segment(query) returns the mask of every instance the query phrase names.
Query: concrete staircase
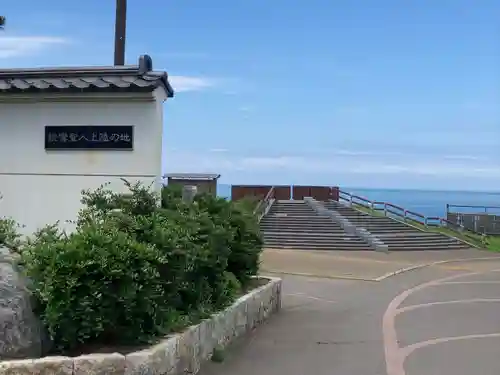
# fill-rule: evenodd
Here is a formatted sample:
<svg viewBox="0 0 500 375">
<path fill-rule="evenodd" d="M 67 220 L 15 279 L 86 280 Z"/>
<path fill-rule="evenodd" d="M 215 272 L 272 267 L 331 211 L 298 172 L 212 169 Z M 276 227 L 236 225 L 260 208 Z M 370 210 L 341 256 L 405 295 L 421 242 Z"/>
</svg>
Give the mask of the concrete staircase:
<svg viewBox="0 0 500 375">
<path fill-rule="evenodd" d="M 357 226 L 363 227 L 373 234 L 382 234 L 398 232 L 420 232 L 418 229 L 384 216 L 379 217 L 370 215 L 359 211 L 335 201 L 324 202 L 325 207 L 336 211 L 349 220 L 353 224 Z"/>
<path fill-rule="evenodd" d="M 348 206 L 335 201 L 325 202 L 325 207 L 336 211 L 346 218 L 354 225 L 364 228 L 388 245 L 389 251 L 403 251 L 436 250 L 457 250 L 471 247 L 467 244 L 441 233 L 425 232 L 411 226 L 388 217 L 380 217 L 361 212 Z"/>
<path fill-rule="evenodd" d="M 260 228 L 267 248 L 283 248 L 307 250 L 370 250 L 368 244 L 361 239 L 353 235 L 346 235 L 341 227 L 335 223 L 328 217 L 318 215 L 310 206 L 303 201 L 295 201 L 291 200 L 283 201 L 280 200 L 275 202 L 268 213 L 262 219 L 260 223 Z"/>
</svg>

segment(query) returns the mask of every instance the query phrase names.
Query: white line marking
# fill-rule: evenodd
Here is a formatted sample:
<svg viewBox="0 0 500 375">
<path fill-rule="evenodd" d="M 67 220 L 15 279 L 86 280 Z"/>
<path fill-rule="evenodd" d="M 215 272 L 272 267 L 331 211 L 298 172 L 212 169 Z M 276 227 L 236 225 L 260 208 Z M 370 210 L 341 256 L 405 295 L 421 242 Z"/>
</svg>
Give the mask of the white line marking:
<svg viewBox="0 0 500 375">
<path fill-rule="evenodd" d="M 424 341 L 409 345 L 400 349 L 401 350 L 401 354 L 405 359 L 416 350 L 427 346 L 439 344 L 449 342 L 463 340 L 472 339 L 489 338 L 493 338 L 500 337 L 500 333 L 493 333 L 489 334 L 479 334 L 460 336 L 445 337 Z"/>
<path fill-rule="evenodd" d="M 412 305 L 403 307 L 396 310 L 396 315 L 406 312 L 412 311 L 421 308 L 436 306 L 451 304 L 459 304 L 482 303 L 489 303 L 487 302 L 494 303 L 499 303 L 500 299 L 481 299 L 479 298 L 477 299 L 454 300 L 448 301 L 444 301 L 432 302 L 420 304 Z"/>
<path fill-rule="evenodd" d="M 284 294 L 284 296 L 288 296 L 304 298 L 322 302 L 329 303 L 336 303 L 338 302 L 326 299 L 325 299 L 318 297 L 311 296 L 304 293 L 291 293 L 287 294 Z"/>
<path fill-rule="evenodd" d="M 469 261 L 473 262 L 475 261 L 492 260 L 496 260 L 500 261 L 500 257 L 479 257 L 477 258 L 468 258 L 449 260 L 438 261 L 402 268 L 392 272 L 389 272 L 381 276 L 374 279 L 374 281 L 381 281 L 387 278 L 403 273 L 423 268 L 434 266 L 451 263 L 460 262 L 465 262 Z"/>
<path fill-rule="evenodd" d="M 489 281 L 485 280 L 487 281 L 458 281 L 444 282 L 439 285 L 445 285 L 464 284 L 500 284 L 500 281 Z"/>
<path fill-rule="evenodd" d="M 490 270 L 489 271 L 465 273 L 459 275 L 455 275 L 427 282 L 406 290 L 395 297 L 389 304 L 384 314 L 382 325 L 387 375 L 407 375 L 404 368 L 405 354 L 399 344 L 398 338 L 395 326 L 395 319 L 398 314 L 399 306 L 411 295 L 416 292 L 441 283 L 455 280 L 464 277 L 483 274 L 500 271 L 500 269 Z M 415 346 L 415 350 L 431 343 L 435 344 L 441 342 L 435 340 L 413 345 L 421 345 Z"/>
</svg>

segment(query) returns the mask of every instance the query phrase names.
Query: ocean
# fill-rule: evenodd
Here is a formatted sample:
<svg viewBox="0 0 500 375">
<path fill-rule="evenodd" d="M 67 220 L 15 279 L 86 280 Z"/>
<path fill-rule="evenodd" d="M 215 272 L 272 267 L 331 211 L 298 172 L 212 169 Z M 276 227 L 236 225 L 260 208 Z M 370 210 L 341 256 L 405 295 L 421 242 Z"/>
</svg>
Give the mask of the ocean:
<svg viewBox="0 0 500 375">
<path fill-rule="evenodd" d="M 433 216 L 446 217 L 446 204 L 456 205 L 483 206 L 495 206 L 499 207 L 495 209 L 493 208 L 488 209 L 489 213 L 500 214 L 500 199 L 500 192 L 481 192 L 459 191 L 410 190 L 398 189 L 380 189 L 358 188 L 341 188 L 341 190 L 364 197 L 371 200 L 388 202 L 422 214 L 429 217 Z M 230 198 L 231 194 L 231 185 L 223 184 L 219 184 L 218 189 L 218 195 L 223 197 Z M 467 208 L 461 207 L 457 209 L 453 208 L 451 211 L 455 210 L 459 212 L 484 212 L 484 209 L 476 208 Z"/>
</svg>

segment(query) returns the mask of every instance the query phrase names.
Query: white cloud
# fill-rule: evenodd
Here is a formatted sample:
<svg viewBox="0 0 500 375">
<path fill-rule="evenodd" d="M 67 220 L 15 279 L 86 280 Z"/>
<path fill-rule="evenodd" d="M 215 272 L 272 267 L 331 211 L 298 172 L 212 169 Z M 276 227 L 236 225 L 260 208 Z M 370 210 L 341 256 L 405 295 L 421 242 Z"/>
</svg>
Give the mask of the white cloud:
<svg viewBox="0 0 500 375">
<path fill-rule="evenodd" d="M 65 44 L 69 42 L 66 38 L 45 36 L 0 36 L 0 59 L 3 59 L 36 54 L 56 45 Z"/>
<path fill-rule="evenodd" d="M 484 157 L 473 155 L 446 155 L 445 154 L 444 159 L 457 160 L 472 160 L 470 161 L 477 160 L 483 160 L 486 158 Z"/>
<path fill-rule="evenodd" d="M 222 148 L 213 148 L 209 150 L 209 152 L 214 153 L 223 153 L 228 151 L 228 149 Z"/>
<path fill-rule="evenodd" d="M 242 171 L 251 173 L 260 172 L 270 172 L 274 174 L 287 173 L 307 174 L 311 173 L 324 174 L 366 175 L 393 176 L 401 175 L 426 176 L 440 178 L 445 177 L 477 177 L 500 178 L 500 164 L 487 163 L 473 159 L 459 160 L 447 160 L 441 157 L 423 160 L 417 155 L 408 159 L 379 159 L 370 155 L 363 158 L 355 153 L 351 155 L 347 154 L 329 157 L 321 156 L 304 156 L 300 155 L 292 156 L 281 155 L 275 156 L 242 156 L 227 152 L 208 152 L 202 153 L 184 152 L 180 150 L 176 152 L 169 152 L 167 157 L 168 163 L 184 170 L 194 171 L 215 170 L 222 173 L 234 171 Z"/>
<path fill-rule="evenodd" d="M 199 91 L 211 88 L 215 86 L 216 82 L 212 79 L 204 77 L 182 76 L 170 75 L 169 80 L 172 86 L 176 92 L 184 92 Z"/>
</svg>

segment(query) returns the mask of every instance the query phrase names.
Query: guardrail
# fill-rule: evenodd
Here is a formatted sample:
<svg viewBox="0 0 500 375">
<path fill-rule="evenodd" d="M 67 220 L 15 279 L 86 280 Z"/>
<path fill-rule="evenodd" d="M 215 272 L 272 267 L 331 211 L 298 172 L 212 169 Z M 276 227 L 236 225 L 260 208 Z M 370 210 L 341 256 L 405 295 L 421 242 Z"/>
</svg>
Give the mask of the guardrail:
<svg viewBox="0 0 500 375">
<path fill-rule="evenodd" d="M 396 218 L 403 221 L 411 223 L 416 223 L 426 227 L 444 227 L 457 232 L 462 232 L 467 231 L 471 233 L 480 235 L 483 233 L 476 232 L 458 224 L 452 222 L 443 217 L 428 217 L 422 214 L 388 202 L 378 201 L 373 201 L 364 197 L 339 190 L 339 202 L 344 201 L 349 203 L 349 205 L 357 205 L 373 211 L 378 212 L 384 216 L 389 217 Z"/>
<path fill-rule="evenodd" d="M 257 206 L 254 210 L 254 215 L 257 215 L 258 221 L 260 222 L 263 216 L 268 212 L 275 200 L 275 191 L 274 187 L 271 187 L 271 188 L 264 198 L 258 202 Z"/>
<path fill-rule="evenodd" d="M 446 212 L 449 213 L 455 213 L 450 209 L 459 208 L 473 209 L 476 210 L 472 213 L 490 213 L 493 211 L 500 213 L 500 206 L 496 206 L 488 205 L 490 206 L 480 205 L 466 205 L 450 204 L 446 204 Z M 456 212 L 459 213 L 461 212 Z"/>
</svg>

